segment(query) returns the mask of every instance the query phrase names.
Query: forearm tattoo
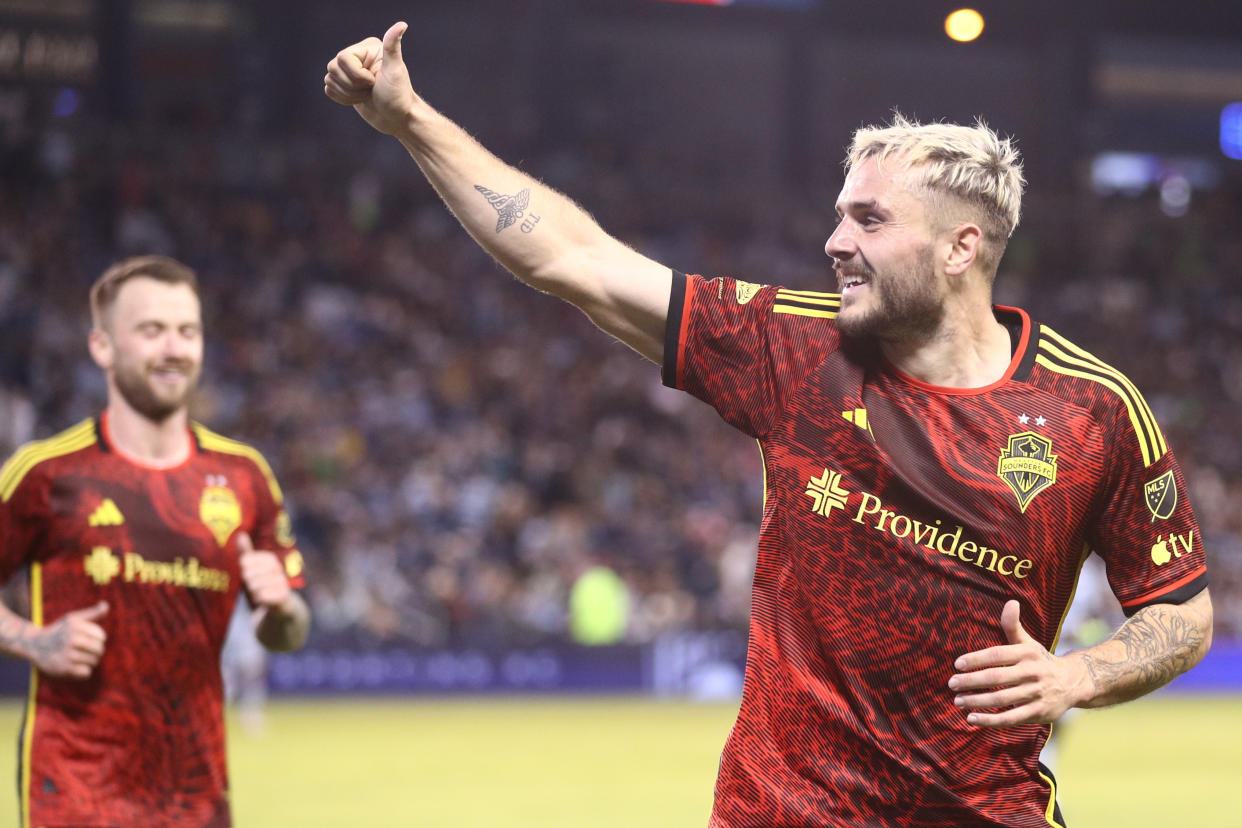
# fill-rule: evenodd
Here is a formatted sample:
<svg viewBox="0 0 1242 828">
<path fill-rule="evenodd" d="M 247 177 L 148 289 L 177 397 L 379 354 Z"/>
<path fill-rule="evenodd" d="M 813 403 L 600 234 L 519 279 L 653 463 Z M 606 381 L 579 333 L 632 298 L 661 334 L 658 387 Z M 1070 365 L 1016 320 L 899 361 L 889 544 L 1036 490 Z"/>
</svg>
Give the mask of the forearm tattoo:
<svg viewBox="0 0 1242 828">
<path fill-rule="evenodd" d="M 514 195 L 501 194 L 480 185 L 474 185 L 475 189 L 482 194 L 498 214 L 496 228 L 497 234 L 521 220 L 520 230 L 525 233 L 531 233 L 540 220 L 540 216 L 527 213 L 531 197 L 530 189 L 526 188 Z"/>
<path fill-rule="evenodd" d="M 65 645 L 67 638 L 67 630 L 62 622 L 46 630 L 31 626 L 18 617 L 14 616 L 0 620 L 0 650 L 37 662 L 56 652 Z"/>
<path fill-rule="evenodd" d="M 1106 703 L 1120 702 L 1136 698 L 1162 686 L 1194 666 L 1202 657 L 1206 640 L 1205 629 L 1187 609 L 1165 605 L 1156 605 L 1140 610 L 1121 627 L 1111 640 L 1124 646 L 1124 658 L 1116 662 L 1098 654 L 1084 653 L 1083 660 L 1097 691 L 1097 698 Z"/>
</svg>

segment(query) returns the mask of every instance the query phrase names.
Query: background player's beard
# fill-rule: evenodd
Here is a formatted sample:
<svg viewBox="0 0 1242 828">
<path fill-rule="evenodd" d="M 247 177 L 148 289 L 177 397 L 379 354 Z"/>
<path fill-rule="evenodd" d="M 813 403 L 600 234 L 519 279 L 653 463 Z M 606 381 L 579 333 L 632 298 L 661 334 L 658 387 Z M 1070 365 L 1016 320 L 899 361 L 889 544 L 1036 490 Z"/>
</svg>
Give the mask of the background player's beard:
<svg viewBox="0 0 1242 828">
<path fill-rule="evenodd" d="M 186 406 L 197 385 L 199 374 L 198 368 L 183 361 L 172 361 L 164 365 L 174 366 L 185 372 L 186 382 L 184 390 L 176 395 L 160 395 L 148 379 L 144 366 L 118 361 L 114 367 L 113 377 L 117 390 L 129 405 L 137 412 L 153 422 L 162 422 Z"/>
<path fill-rule="evenodd" d="M 873 294 L 871 310 L 862 314 L 841 313 L 837 319 L 837 327 L 844 334 L 854 337 L 872 336 L 884 340 L 902 340 L 917 339 L 932 333 L 939 327 L 944 315 L 944 305 L 934 277 L 934 259 L 931 244 L 920 249 L 915 260 L 906 268 L 890 271 L 880 278 L 869 269 L 869 287 Z"/>
</svg>

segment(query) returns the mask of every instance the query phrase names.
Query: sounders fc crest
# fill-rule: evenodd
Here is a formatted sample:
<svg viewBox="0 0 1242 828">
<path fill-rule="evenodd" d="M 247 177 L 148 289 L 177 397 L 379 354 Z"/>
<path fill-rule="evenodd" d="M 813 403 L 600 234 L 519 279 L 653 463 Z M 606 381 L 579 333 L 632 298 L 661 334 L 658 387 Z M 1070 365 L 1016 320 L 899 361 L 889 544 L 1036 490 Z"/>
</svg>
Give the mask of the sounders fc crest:
<svg viewBox="0 0 1242 828">
<path fill-rule="evenodd" d="M 753 297 L 765 286 L 748 282 L 737 280 L 735 284 L 735 288 L 736 300 L 739 305 L 744 305 L 750 302 Z"/>
<path fill-rule="evenodd" d="M 1033 432 L 1024 432 L 1009 436 L 1007 446 L 1001 453 L 997 471 L 998 476 L 1007 483 L 1016 496 L 1020 508 L 1023 513 L 1035 496 L 1056 482 L 1058 456 L 1053 454 L 1050 440 Z"/>
<path fill-rule="evenodd" d="M 234 531 L 241 525 L 242 519 L 240 504 L 232 490 L 224 486 L 210 485 L 204 488 L 200 504 L 200 519 L 210 530 L 222 548 Z"/>
<path fill-rule="evenodd" d="M 1145 503 L 1153 515 L 1152 522 L 1156 519 L 1166 519 L 1171 516 L 1177 505 L 1177 490 L 1172 469 L 1144 485 Z"/>
</svg>

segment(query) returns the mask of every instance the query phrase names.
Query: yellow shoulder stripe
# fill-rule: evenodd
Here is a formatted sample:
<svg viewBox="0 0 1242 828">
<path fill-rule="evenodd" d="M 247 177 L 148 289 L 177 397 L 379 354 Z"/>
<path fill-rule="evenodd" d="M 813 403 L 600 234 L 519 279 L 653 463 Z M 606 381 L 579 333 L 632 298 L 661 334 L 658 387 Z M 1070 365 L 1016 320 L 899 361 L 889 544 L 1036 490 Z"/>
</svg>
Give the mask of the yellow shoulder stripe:
<svg viewBox="0 0 1242 828">
<path fill-rule="evenodd" d="M 778 298 L 782 297 L 793 299 L 830 299 L 839 302 L 841 294 L 837 293 L 818 291 L 796 291 L 783 288 L 779 288 L 777 292 Z"/>
<path fill-rule="evenodd" d="M 30 443 L 19 449 L 0 469 L 0 503 L 10 499 L 20 483 L 31 470 L 41 462 L 78 451 L 91 445 L 96 442 L 94 419 L 87 419 L 59 434 L 47 439 Z"/>
<path fill-rule="evenodd" d="M 816 310 L 789 305 L 774 305 L 772 312 L 811 317 L 816 317 L 830 319 L 834 319 L 837 315 L 837 311 L 820 310 Z"/>
<path fill-rule="evenodd" d="M 263 474 L 268 484 L 275 502 L 279 505 L 283 503 L 283 495 L 274 474 L 266 460 L 258 450 L 246 444 L 222 436 L 197 423 L 192 423 L 191 426 L 198 439 L 200 446 L 206 450 L 248 458 L 256 464 Z"/>
<path fill-rule="evenodd" d="M 1052 371 L 1093 381 L 1108 388 L 1118 395 L 1125 405 L 1142 450 L 1145 465 L 1150 466 L 1161 458 L 1168 450 L 1167 443 L 1150 408 L 1139 391 L 1124 374 L 1068 341 L 1045 326 L 1041 326 L 1041 338 L 1036 362 Z"/>
<path fill-rule="evenodd" d="M 795 315 L 831 319 L 835 318 L 840 307 L 840 294 L 811 291 L 792 291 L 779 288 L 774 299 L 773 312 Z"/>
</svg>

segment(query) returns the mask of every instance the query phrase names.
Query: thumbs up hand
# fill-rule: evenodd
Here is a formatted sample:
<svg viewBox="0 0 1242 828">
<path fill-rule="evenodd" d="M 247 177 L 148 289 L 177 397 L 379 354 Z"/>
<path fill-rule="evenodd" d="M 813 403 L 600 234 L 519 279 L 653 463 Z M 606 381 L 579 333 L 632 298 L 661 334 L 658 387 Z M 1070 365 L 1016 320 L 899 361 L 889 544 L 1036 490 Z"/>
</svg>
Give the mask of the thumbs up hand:
<svg viewBox="0 0 1242 828">
<path fill-rule="evenodd" d="M 109 606 L 106 601 L 101 601 L 90 607 L 69 612 L 48 626 L 41 628 L 30 626 L 25 648 L 27 657 L 38 670 L 49 676 L 60 678 L 88 679 L 105 651 L 106 633 L 98 623 L 108 612 Z"/>
<path fill-rule="evenodd" d="M 274 552 L 254 549 L 250 536 L 242 531 L 237 538 L 241 574 L 244 587 L 255 609 L 275 609 L 283 611 L 288 607 L 293 591 L 288 582 L 283 563 Z"/>
<path fill-rule="evenodd" d="M 403 21 L 389 27 L 382 40 L 372 36 L 343 49 L 328 63 L 324 83 L 325 94 L 332 100 L 343 105 L 352 105 L 369 124 L 381 133 L 395 135 L 404 125 L 409 114 L 420 100 L 412 88 L 410 77 L 402 56 L 401 39 L 408 27 Z"/>
<path fill-rule="evenodd" d="M 964 654 L 955 661 L 956 673 L 949 679 L 948 688 L 955 692 L 954 704 L 965 713 L 970 724 L 982 727 L 1005 727 L 1023 724 L 1052 722 L 1077 703 L 1086 678 L 1086 670 L 1078 659 L 1055 657 L 1025 630 L 1020 621 L 1019 601 L 1009 599 L 1001 610 L 1000 625 L 1008 643 Z"/>
</svg>

